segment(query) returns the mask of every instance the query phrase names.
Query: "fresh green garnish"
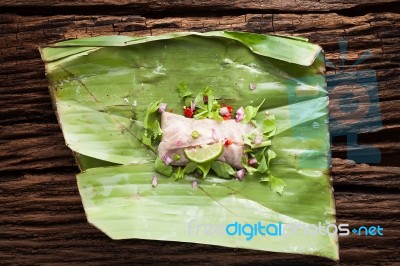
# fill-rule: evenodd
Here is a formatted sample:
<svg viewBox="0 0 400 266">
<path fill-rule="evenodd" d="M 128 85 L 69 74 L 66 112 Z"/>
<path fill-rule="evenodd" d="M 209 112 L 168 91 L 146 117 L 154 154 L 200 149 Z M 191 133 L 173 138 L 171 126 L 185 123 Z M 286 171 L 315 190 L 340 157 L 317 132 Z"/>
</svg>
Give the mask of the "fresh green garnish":
<svg viewBox="0 0 400 266">
<path fill-rule="evenodd" d="M 281 179 L 272 175 L 270 171 L 270 161 L 276 157 L 276 153 L 268 148 L 272 143 L 271 139 L 276 133 L 276 129 L 277 125 L 275 116 L 267 113 L 264 115 L 254 115 L 254 110 L 258 110 L 261 105 L 256 108 L 248 108 L 249 112 L 247 117 L 251 119 L 256 118 L 255 123 L 258 129 L 262 131 L 263 135 L 261 140 L 255 141 L 256 135 L 256 131 L 243 136 L 244 143 L 251 148 L 245 151 L 257 161 L 256 165 L 248 165 L 247 156 L 243 157 L 242 163 L 247 172 L 251 175 L 257 173 L 257 176 L 261 176 L 260 182 L 269 182 L 270 188 L 275 192 L 281 195 L 285 186 L 286 186 L 285 182 Z"/>
<path fill-rule="evenodd" d="M 255 107 L 251 106 L 248 106 L 244 108 L 244 120 L 243 118 L 242 123 L 248 123 L 256 116 L 259 109 L 262 105 L 264 103 L 265 99 L 264 99 L 259 106 Z"/>
<path fill-rule="evenodd" d="M 142 137 L 142 141 L 145 145 L 150 146 L 152 146 L 152 141 L 156 139 L 158 137 L 162 135 L 162 132 L 159 121 L 158 122 L 157 112 L 162 100 L 156 102 L 150 103 L 147 109 L 143 123 L 144 132 Z"/>
<path fill-rule="evenodd" d="M 234 175 L 235 175 L 236 171 L 228 164 L 224 162 L 218 161 L 213 161 L 211 164 L 211 169 L 220 177 L 225 178 L 229 178 Z"/>
<path fill-rule="evenodd" d="M 282 179 L 275 177 L 271 174 L 266 177 L 261 179 L 260 182 L 269 182 L 270 189 L 275 192 L 281 195 L 282 195 L 284 188 L 286 185 L 286 184 Z"/>
<path fill-rule="evenodd" d="M 248 163 L 247 157 L 245 155 L 242 159 L 242 164 L 244 168 L 245 168 L 247 173 L 251 175 L 255 173 L 256 171 L 257 173 L 257 169 L 252 166 L 251 167 Z"/>
<path fill-rule="evenodd" d="M 187 97 L 192 95 L 192 93 L 188 88 L 187 84 L 184 82 L 182 82 L 178 84 L 177 89 L 179 96 L 179 97 L 183 99 Z"/>
<path fill-rule="evenodd" d="M 236 122 L 247 123 L 253 123 L 256 127 L 251 133 L 243 136 L 243 142 L 249 147 L 244 151 L 247 155 L 242 158 L 242 164 L 248 175 L 254 175 L 261 178 L 259 182 L 269 182 L 270 188 L 275 192 L 281 195 L 286 184 L 283 180 L 272 175 L 270 171 L 270 162 L 277 156 L 269 147 L 273 144 L 271 139 L 276 133 L 277 122 L 274 115 L 257 113 L 265 101 L 265 99 L 257 107 L 249 106 L 238 108 L 237 115 L 241 115 L 241 118 L 236 117 Z M 222 162 L 216 160 L 222 154 L 224 145 L 220 142 L 192 148 L 184 148 L 184 154 L 190 162 L 183 168 L 179 166 L 175 172 L 175 179 L 179 179 L 183 178 L 185 174 L 196 170 L 205 178 L 211 168 L 219 177 L 228 178 L 237 175 L 237 169 L 232 168 L 229 164 Z M 185 82 L 178 83 L 177 89 L 179 96 L 185 104 L 186 112 L 190 111 L 190 115 L 185 113 L 186 117 L 198 119 L 210 118 L 219 121 L 223 120 L 224 113 L 220 114 L 221 106 L 210 87 L 207 87 L 193 99 L 192 93 Z M 152 115 L 158 108 L 160 101 L 150 105 L 146 114 L 145 123 L 144 143 L 150 145 L 152 140 L 158 137 L 162 132 L 158 121 Z M 192 138 L 196 139 L 200 136 L 198 131 L 194 130 L 191 134 Z M 176 161 L 180 159 L 180 154 L 175 154 L 172 159 Z M 162 169 L 170 175 L 172 174 L 172 169 Z M 232 112 L 232 107 L 230 106 L 228 117 L 229 119 Z"/>
<path fill-rule="evenodd" d="M 276 120 L 274 115 L 267 115 L 267 117 L 263 120 L 261 125 L 260 127 L 264 135 L 268 135 L 269 137 L 275 135 L 275 133 L 277 125 Z"/>
<path fill-rule="evenodd" d="M 162 174 L 166 176 L 171 176 L 173 172 L 173 167 L 165 164 L 158 156 L 155 161 L 155 171 Z"/>
<path fill-rule="evenodd" d="M 222 121 L 224 119 L 220 116 L 219 111 L 221 106 L 220 105 L 214 96 L 212 88 L 206 87 L 203 92 L 204 93 L 201 93 L 196 96 L 194 101 L 196 105 L 196 109 L 194 117 L 196 119 L 210 118 L 218 121 Z M 204 99 L 208 99 L 205 103 Z"/>
<path fill-rule="evenodd" d="M 178 167 L 176 172 L 175 173 L 175 180 L 184 178 L 185 174 L 191 173 L 196 170 L 197 166 L 195 163 L 191 162 L 189 162 L 184 168 L 180 167 Z"/>
<path fill-rule="evenodd" d="M 199 163 L 197 164 L 197 168 L 201 170 L 202 176 L 203 178 L 207 178 L 206 177 L 211 167 L 212 161 L 207 161 L 209 162 Z"/>
</svg>

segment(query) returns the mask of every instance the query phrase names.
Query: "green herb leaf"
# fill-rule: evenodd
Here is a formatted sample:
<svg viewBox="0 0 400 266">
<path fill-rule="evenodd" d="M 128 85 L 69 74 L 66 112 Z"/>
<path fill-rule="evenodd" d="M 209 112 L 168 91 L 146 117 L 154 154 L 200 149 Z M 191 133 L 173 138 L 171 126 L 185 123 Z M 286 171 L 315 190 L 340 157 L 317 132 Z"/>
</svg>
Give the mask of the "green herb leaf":
<svg viewBox="0 0 400 266">
<path fill-rule="evenodd" d="M 197 163 L 197 168 L 199 168 L 202 172 L 202 177 L 205 178 L 206 178 L 207 175 L 211 167 L 211 163 L 213 162 L 204 162 L 206 163 L 198 164 Z"/>
<path fill-rule="evenodd" d="M 264 102 L 266 100 L 264 99 L 259 106 L 255 107 L 251 106 L 246 106 L 244 110 L 244 120 L 243 118 L 242 123 L 249 123 L 257 114 L 258 110 Z"/>
<path fill-rule="evenodd" d="M 182 82 L 178 84 L 177 89 L 178 93 L 180 98 L 182 99 L 184 98 L 192 95 L 192 93 L 188 88 L 187 84 L 184 82 Z"/>
<path fill-rule="evenodd" d="M 155 161 L 155 169 L 157 172 L 169 177 L 170 176 L 172 175 L 173 171 L 173 167 L 165 164 L 158 156 Z"/>
<path fill-rule="evenodd" d="M 182 168 L 183 167 L 178 167 L 175 172 L 174 177 L 175 180 L 182 179 L 184 176 L 184 172 Z"/>
<path fill-rule="evenodd" d="M 266 177 L 261 179 L 260 182 L 269 182 L 270 189 L 275 192 L 281 195 L 283 194 L 284 186 L 285 188 L 286 184 L 281 178 L 278 178 L 270 174 Z"/>
<path fill-rule="evenodd" d="M 265 134 L 270 132 L 274 130 L 275 130 L 277 125 L 276 120 L 274 115 L 269 115 L 265 120 L 264 118 L 261 128 L 263 133 Z"/>
<path fill-rule="evenodd" d="M 194 116 L 195 119 L 199 119 L 208 118 L 213 119 L 218 121 L 222 121 L 224 119 L 219 115 L 220 105 L 213 94 L 213 90 L 209 87 L 206 87 L 203 91 L 203 93 L 199 93 L 195 98 L 196 108 L 196 112 Z M 205 97 L 209 98 L 207 104 L 204 103 L 203 98 Z"/>
<path fill-rule="evenodd" d="M 271 140 L 265 140 L 261 142 L 262 143 L 254 144 L 252 146 L 252 148 L 260 148 L 269 146 L 273 143 L 272 142 Z"/>
<path fill-rule="evenodd" d="M 197 167 L 196 163 L 192 162 L 189 162 L 185 167 L 183 170 L 185 174 L 187 173 L 191 173 L 195 171 Z"/>
<path fill-rule="evenodd" d="M 251 147 L 252 149 L 254 138 L 255 137 L 253 133 L 250 134 L 246 134 L 242 136 L 244 143 L 245 144 Z"/>
<path fill-rule="evenodd" d="M 142 140 L 143 144 L 148 145 L 146 146 L 151 146 L 151 139 L 148 135 L 148 131 L 146 130 L 145 129 L 143 136 L 142 135 Z"/>
<path fill-rule="evenodd" d="M 149 127 L 149 129 L 152 133 L 154 138 L 158 137 L 156 136 L 161 136 L 163 132 L 160 126 L 160 124 L 158 120 L 155 120 L 153 124 Z"/>
<path fill-rule="evenodd" d="M 275 158 L 276 158 L 276 153 L 273 151 L 269 149 L 267 151 L 268 160 L 267 161 L 267 166 L 269 169 L 270 161 Z"/>
<path fill-rule="evenodd" d="M 254 143 L 255 134 L 253 133 L 249 133 L 251 134 L 243 135 L 243 137 L 242 135 L 244 144 L 248 145 L 252 149 L 260 148 L 270 146 L 272 143 L 272 141 L 264 138 L 264 139 L 261 143 L 255 144 Z"/>
<path fill-rule="evenodd" d="M 236 172 L 229 164 L 219 161 L 213 161 L 211 164 L 211 168 L 219 177 L 224 178 L 229 178 L 235 174 Z"/>
<path fill-rule="evenodd" d="M 158 109 L 160 106 L 162 99 L 156 102 L 150 103 L 146 111 L 145 117 L 143 123 L 144 132 L 142 137 L 142 141 L 145 145 L 150 146 L 152 145 L 152 140 L 155 140 L 157 137 L 162 135 L 162 131 L 158 119 L 157 113 Z"/>
<path fill-rule="evenodd" d="M 191 162 L 189 162 L 184 168 L 180 167 L 178 167 L 175 173 L 174 178 L 176 180 L 184 178 L 185 174 L 191 173 L 196 170 L 197 166 L 195 163 Z"/>
<path fill-rule="evenodd" d="M 257 170 L 261 173 L 265 173 L 269 169 L 266 158 L 265 157 L 264 153 L 260 153 L 256 155 L 256 157 L 258 164 Z"/>
<path fill-rule="evenodd" d="M 146 114 L 143 123 L 143 127 L 146 129 L 148 129 L 150 125 L 154 123 L 155 119 L 154 119 L 155 117 L 151 115 L 157 111 L 161 102 L 161 100 L 158 101 L 150 103 L 146 111 Z"/>
<path fill-rule="evenodd" d="M 218 120 L 216 121 L 221 121 L 224 119 L 220 116 L 219 111 L 212 111 L 208 113 L 207 117 L 211 119 Z"/>
</svg>

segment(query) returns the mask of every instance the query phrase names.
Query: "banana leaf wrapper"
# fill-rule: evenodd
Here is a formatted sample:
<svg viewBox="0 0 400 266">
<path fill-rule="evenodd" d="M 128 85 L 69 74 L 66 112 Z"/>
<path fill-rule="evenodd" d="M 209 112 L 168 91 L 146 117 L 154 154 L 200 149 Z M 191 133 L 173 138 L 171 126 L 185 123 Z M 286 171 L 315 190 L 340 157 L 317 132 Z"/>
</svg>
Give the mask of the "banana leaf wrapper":
<svg viewBox="0 0 400 266">
<path fill-rule="evenodd" d="M 320 233 L 302 230 L 281 235 L 255 235 L 251 238 L 243 234 L 227 235 L 225 227 L 241 224 L 295 224 L 301 227 L 313 229 L 335 224 L 335 208 L 330 173 L 330 150 L 328 124 L 328 97 L 326 89 L 324 55 L 320 47 L 301 38 L 237 32 L 216 31 L 204 33 L 187 32 L 145 37 L 107 36 L 64 41 L 40 48 L 50 86 L 51 97 L 67 145 L 72 150 L 82 172 L 77 175 L 77 183 L 88 221 L 113 239 L 128 239 L 132 238 L 199 243 L 230 247 L 316 255 L 338 260 L 338 239 L 335 233 Z M 270 148 L 278 154 L 271 162 L 270 169 L 273 175 L 282 178 L 287 185 L 282 196 L 271 191 L 267 183 L 260 183 L 258 178 L 249 175 L 242 181 L 221 178 L 212 175 L 204 180 L 191 175 L 177 181 L 154 172 L 157 146 L 150 148 L 141 143 L 142 123 L 148 105 L 161 99 L 168 104 L 168 109 L 176 113 L 182 113 L 182 106 L 175 86 L 182 81 L 186 82 L 195 95 L 208 85 L 214 89 L 214 94 L 236 110 L 241 106 L 256 106 L 265 99 L 257 115 L 262 115 L 267 110 L 277 118 L 277 131 Z M 153 174 L 158 176 L 158 184 L 155 188 L 151 184 Z M 192 188 L 191 181 L 197 179 L 197 188 Z"/>
</svg>

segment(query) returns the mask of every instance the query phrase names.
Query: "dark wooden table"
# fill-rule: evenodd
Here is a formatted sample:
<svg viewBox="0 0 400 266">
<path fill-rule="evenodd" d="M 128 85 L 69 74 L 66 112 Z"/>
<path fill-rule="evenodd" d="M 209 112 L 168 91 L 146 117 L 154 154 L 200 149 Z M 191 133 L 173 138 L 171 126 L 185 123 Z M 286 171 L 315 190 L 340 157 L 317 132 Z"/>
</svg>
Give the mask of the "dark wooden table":
<svg viewBox="0 0 400 266">
<path fill-rule="evenodd" d="M 384 236 L 354 236 L 340 237 L 340 265 L 399 265 L 400 227 L 399 205 L 400 167 L 399 159 L 400 141 L 400 26 L 399 1 L 383 0 L 374 1 L 360 0 L 356 1 L 346 0 L 322 1 L 310 0 L 264 1 L 180 0 L 176 1 L 114 0 L 77 1 L 57 0 L 52 1 L 4 0 L 0 2 L 0 258 L 0 264 L 122 264 L 197 264 L 336 265 L 331 261 L 317 257 L 244 250 L 194 244 L 140 240 L 113 241 L 87 223 L 76 184 L 75 174 L 79 172 L 70 150 L 66 147 L 50 101 L 44 69 L 37 46 L 70 38 L 117 34 L 130 35 L 148 35 L 174 31 L 236 30 L 260 33 L 297 35 L 307 37 L 324 48 L 327 58 L 337 66 L 328 68 L 327 75 L 334 75 L 342 71 L 354 71 L 373 70 L 376 75 L 382 126 L 381 130 L 370 130 L 358 135 L 358 143 L 378 148 L 382 157 L 379 163 L 355 163 L 347 157 L 346 136 L 333 138 L 332 175 L 335 192 L 338 223 L 347 223 L 353 226 L 378 225 L 384 228 Z M 338 43 L 343 38 L 348 41 L 345 67 L 340 67 L 341 62 Z M 373 55 L 355 67 L 351 65 L 368 49 Z M 347 123 L 358 123 L 349 117 Z M 338 110 L 332 101 L 331 110 Z"/>
</svg>

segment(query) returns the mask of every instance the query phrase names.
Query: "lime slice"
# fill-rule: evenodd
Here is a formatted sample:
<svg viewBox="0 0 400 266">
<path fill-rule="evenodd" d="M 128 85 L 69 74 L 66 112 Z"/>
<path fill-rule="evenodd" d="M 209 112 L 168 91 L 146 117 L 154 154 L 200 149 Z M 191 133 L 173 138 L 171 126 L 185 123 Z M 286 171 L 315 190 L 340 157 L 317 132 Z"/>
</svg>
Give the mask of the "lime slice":
<svg viewBox="0 0 400 266">
<path fill-rule="evenodd" d="M 217 143 L 205 145 L 200 146 L 191 148 L 186 148 L 185 147 L 184 152 L 188 160 L 192 161 L 196 163 L 202 163 L 211 161 L 217 158 L 222 154 L 223 150 L 223 146 L 222 142 L 217 142 Z"/>
</svg>

